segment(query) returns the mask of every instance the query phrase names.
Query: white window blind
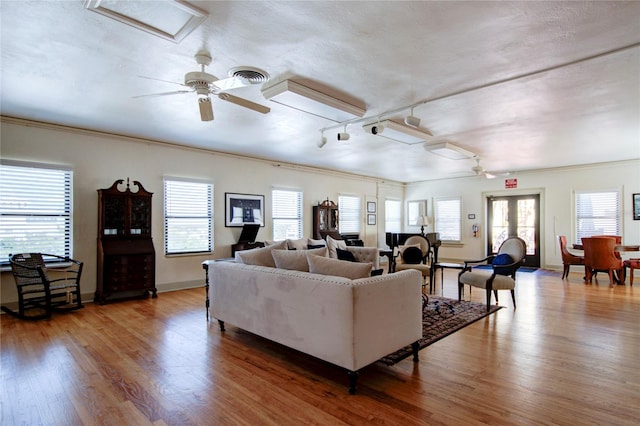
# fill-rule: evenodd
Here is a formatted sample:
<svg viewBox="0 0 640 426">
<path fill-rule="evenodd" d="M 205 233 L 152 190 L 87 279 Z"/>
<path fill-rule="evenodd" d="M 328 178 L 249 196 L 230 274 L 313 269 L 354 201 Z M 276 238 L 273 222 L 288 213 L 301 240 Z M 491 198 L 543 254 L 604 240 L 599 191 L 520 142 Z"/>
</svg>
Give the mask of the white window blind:
<svg viewBox="0 0 640 426">
<path fill-rule="evenodd" d="M 454 198 L 449 197 L 445 198 L 437 198 L 434 200 L 435 218 L 435 231 L 440 233 L 440 237 L 442 241 L 450 241 L 459 242 L 461 239 L 461 200 L 458 196 Z"/>
<path fill-rule="evenodd" d="M 277 189 L 272 189 L 272 218 L 273 240 L 298 239 L 302 238 L 302 192 L 298 191 Z"/>
<path fill-rule="evenodd" d="M 361 216 L 361 201 L 360 197 L 354 196 L 348 196 L 342 195 L 338 197 L 339 229 L 339 234 L 351 234 L 360 233 Z"/>
<path fill-rule="evenodd" d="M 47 167 L 1 163 L 0 168 L 0 263 L 8 264 L 9 254 L 29 252 L 37 252 L 71 257 L 71 240 L 72 225 L 71 221 L 72 191 L 72 171 Z"/>
<path fill-rule="evenodd" d="M 401 201 L 397 200 L 385 200 L 385 232 L 397 233 L 401 232 L 402 218 L 402 205 Z"/>
<path fill-rule="evenodd" d="M 165 178 L 164 185 L 165 254 L 210 253 L 213 247 L 213 184 L 188 180 Z"/>
<path fill-rule="evenodd" d="M 621 235 L 621 216 L 620 195 L 618 191 L 603 191 L 599 192 L 575 192 L 575 210 L 576 214 L 575 227 L 576 243 L 581 243 L 581 238 L 596 235 Z"/>
</svg>

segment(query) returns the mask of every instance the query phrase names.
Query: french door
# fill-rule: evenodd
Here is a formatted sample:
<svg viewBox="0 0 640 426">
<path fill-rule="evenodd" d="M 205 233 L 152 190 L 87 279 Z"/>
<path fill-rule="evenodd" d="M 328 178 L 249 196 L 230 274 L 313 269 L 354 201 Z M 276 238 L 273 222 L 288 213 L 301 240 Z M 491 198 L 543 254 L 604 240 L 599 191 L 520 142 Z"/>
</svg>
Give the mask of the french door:
<svg viewBox="0 0 640 426">
<path fill-rule="evenodd" d="M 524 240 L 527 248 L 525 266 L 530 267 L 540 267 L 540 256 L 539 247 L 540 233 L 539 194 L 531 195 L 505 196 L 492 196 L 487 198 L 488 219 L 487 248 L 487 254 L 496 254 L 503 241 L 510 236 L 518 236 Z"/>
</svg>

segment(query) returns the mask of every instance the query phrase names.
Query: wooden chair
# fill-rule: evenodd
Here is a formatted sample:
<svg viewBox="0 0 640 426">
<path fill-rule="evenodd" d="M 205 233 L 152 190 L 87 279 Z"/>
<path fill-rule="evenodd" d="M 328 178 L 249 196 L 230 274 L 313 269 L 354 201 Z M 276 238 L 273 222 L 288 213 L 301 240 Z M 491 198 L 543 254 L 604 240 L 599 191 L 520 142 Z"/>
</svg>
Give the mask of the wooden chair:
<svg viewBox="0 0 640 426">
<path fill-rule="evenodd" d="M 516 273 L 520 266 L 524 263 L 526 254 L 526 244 L 524 240 L 518 237 L 513 236 L 507 238 L 501 245 L 497 255 L 492 255 L 482 259 L 464 262 L 464 266 L 458 276 L 459 296 L 460 301 L 462 298 L 464 283 L 473 287 L 482 288 L 486 290 L 486 295 L 487 311 L 490 311 L 491 299 L 492 290 L 498 304 L 498 295 L 497 290 L 510 290 L 513 302 L 514 308 L 516 307 L 515 292 L 515 283 Z M 475 268 L 471 265 L 486 264 L 490 261 L 492 266 L 491 270 L 484 270 Z"/>
<path fill-rule="evenodd" d="M 596 272 L 607 272 L 609 276 L 610 286 L 615 285 L 616 279 L 613 273 L 618 273 L 621 280 L 623 280 L 624 272 L 622 260 L 616 255 L 615 246 L 617 245 L 615 237 L 598 236 L 598 237 L 581 238 L 582 240 L 585 256 L 585 282 L 590 283 Z"/>
<path fill-rule="evenodd" d="M 430 256 L 431 250 L 429 241 L 425 237 L 419 236 L 411 236 L 406 240 L 404 245 L 399 247 L 398 253 L 394 256 L 393 269 L 394 272 L 401 270 L 411 269 L 415 269 L 420 271 L 423 277 L 423 288 L 425 287 L 427 278 L 431 276 L 431 260 Z"/>
<path fill-rule="evenodd" d="M 628 259 L 623 262 L 623 267 L 625 271 L 625 278 L 626 276 L 626 268 L 629 268 L 630 285 L 632 286 L 633 285 L 634 275 L 634 270 L 636 269 L 640 269 L 640 258 L 630 258 L 632 259 Z"/>
<path fill-rule="evenodd" d="M 563 272 L 562 279 L 568 277 L 569 270 L 571 265 L 582 265 L 584 268 L 584 257 L 575 255 L 568 251 L 567 244 L 567 240 L 565 235 L 559 235 L 558 239 L 561 251 L 562 258 L 563 264 Z"/>
<path fill-rule="evenodd" d="M 68 258 L 55 255 L 38 253 L 23 253 L 10 256 L 10 263 L 17 288 L 18 296 L 18 311 L 16 312 L 4 306 L 0 307 L 3 311 L 19 318 L 32 320 L 49 318 L 53 311 L 68 311 L 82 308 L 80 281 L 83 266 L 83 262 Z M 44 259 L 50 262 L 70 265 L 64 268 L 56 269 L 47 268 Z"/>
</svg>

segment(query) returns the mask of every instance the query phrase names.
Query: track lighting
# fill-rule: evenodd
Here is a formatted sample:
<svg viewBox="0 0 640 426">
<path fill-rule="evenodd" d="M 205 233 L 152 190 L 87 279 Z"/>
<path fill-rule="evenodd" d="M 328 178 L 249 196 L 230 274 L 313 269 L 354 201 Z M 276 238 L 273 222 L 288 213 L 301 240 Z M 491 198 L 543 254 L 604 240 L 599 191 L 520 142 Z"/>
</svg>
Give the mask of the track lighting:
<svg viewBox="0 0 640 426">
<path fill-rule="evenodd" d="M 348 140 L 350 137 L 349 133 L 346 132 L 346 124 L 344 127 L 344 132 L 341 132 L 337 134 L 337 140 L 341 141 Z"/>
<path fill-rule="evenodd" d="M 405 117 L 404 122 L 406 124 L 413 127 L 419 127 L 420 123 L 420 118 L 413 116 L 413 113 L 414 107 L 411 107 L 411 115 Z"/>
<path fill-rule="evenodd" d="M 318 148 L 322 148 L 327 143 L 327 139 L 324 135 L 324 132 L 321 132 L 321 137 L 317 142 L 317 144 Z"/>
</svg>

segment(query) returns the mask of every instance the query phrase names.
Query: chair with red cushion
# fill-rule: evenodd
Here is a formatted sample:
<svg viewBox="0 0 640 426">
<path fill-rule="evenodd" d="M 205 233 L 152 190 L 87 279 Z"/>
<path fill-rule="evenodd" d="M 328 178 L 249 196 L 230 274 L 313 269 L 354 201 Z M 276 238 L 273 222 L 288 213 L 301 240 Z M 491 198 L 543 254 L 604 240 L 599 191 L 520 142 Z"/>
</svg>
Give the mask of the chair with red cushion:
<svg viewBox="0 0 640 426">
<path fill-rule="evenodd" d="M 623 263 L 624 268 L 628 268 L 629 268 L 630 272 L 629 274 L 630 278 L 630 283 L 631 287 L 633 284 L 634 274 L 634 270 L 636 269 L 640 269 L 640 258 L 633 258 L 631 259 L 625 260 Z M 625 276 L 626 274 L 626 269 L 625 270 Z"/>
</svg>

